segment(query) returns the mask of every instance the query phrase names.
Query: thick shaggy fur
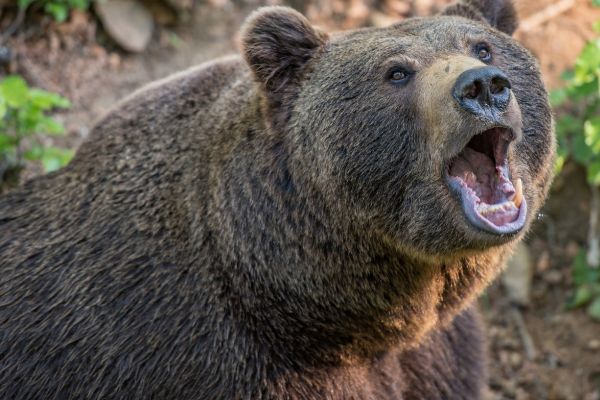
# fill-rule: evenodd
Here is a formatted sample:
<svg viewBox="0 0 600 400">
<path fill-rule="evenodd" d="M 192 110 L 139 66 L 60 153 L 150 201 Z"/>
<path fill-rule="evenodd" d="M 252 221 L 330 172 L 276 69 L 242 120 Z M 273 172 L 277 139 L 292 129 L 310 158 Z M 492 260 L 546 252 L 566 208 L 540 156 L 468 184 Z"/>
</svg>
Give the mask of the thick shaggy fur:
<svg viewBox="0 0 600 400">
<path fill-rule="evenodd" d="M 360 30 L 327 37 L 290 8 L 266 8 L 252 15 L 243 29 L 242 58 L 233 57 L 192 69 L 138 91 L 100 120 L 69 166 L 60 171 L 33 180 L 0 199 L 0 399 L 477 399 L 485 379 L 482 337 L 471 303 L 500 270 L 503 262 L 523 233 L 500 237 L 477 230 L 467 223 L 461 209 L 442 178 L 443 166 L 455 146 L 464 146 L 468 131 L 482 127 L 435 93 L 433 66 L 446 61 L 450 72 L 458 57 L 470 57 L 471 43 L 484 40 L 494 50 L 494 63 L 508 74 L 522 114 L 522 139 L 510 147 L 511 169 L 523 179 L 531 220 L 544 199 L 550 178 L 553 143 L 550 113 L 537 65 L 529 53 L 496 28 L 516 25 L 510 2 L 471 2 L 450 9 L 446 16 L 409 20 L 389 28 Z M 416 78 L 403 87 L 391 84 L 385 74 L 390 63 L 410 64 Z"/>
</svg>

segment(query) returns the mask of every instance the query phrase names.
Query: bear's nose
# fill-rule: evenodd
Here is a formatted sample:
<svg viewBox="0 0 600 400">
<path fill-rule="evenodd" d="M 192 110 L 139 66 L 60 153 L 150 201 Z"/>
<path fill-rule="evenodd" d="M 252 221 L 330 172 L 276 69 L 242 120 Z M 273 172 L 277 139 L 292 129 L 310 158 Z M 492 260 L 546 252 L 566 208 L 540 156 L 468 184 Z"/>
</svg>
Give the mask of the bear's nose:
<svg viewBox="0 0 600 400">
<path fill-rule="evenodd" d="M 460 106 L 464 109 L 476 115 L 485 115 L 490 111 L 503 111 L 507 108 L 510 98 L 510 93 L 511 85 L 506 75 L 498 68 L 491 66 L 487 66 L 469 69 L 460 74 L 456 81 L 453 90 L 453 96 Z"/>
</svg>

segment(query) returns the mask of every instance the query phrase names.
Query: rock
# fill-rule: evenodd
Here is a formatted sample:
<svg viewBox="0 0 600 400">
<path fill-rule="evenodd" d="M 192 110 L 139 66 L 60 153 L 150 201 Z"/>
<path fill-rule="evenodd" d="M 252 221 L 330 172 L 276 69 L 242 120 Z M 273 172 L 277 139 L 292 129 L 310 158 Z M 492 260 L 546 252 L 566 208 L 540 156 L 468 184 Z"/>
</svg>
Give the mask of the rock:
<svg viewBox="0 0 600 400">
<path fill-rule="evenodd" d="M 97 44 L 92 44 L 88 49 L 89 54 L 96 59 L 100 60 L 104 60 L 106 57 L 107 53 L 105 48 Z"/>
<path fill-rule="evenodd" d="M 584 399 L 585 400 L 600 400 L 600 389 L 587 394 Z"/>
<path fill-rule="evenodd" d="M 517 388 L 515 392 L 515 400 L 531 400 L 532 398 L 528 392 L 523 388 Z"/>
<path fill-rule="evenodd" d="M 108 64 L 111 69 L 112 70 L 116 70 L 120 68 L 121 64 L 121 57 L 116 53 L 111 53 L 108 58 Z"/>
<path fill-rule="evenodd" d="M 596 339 L 591 339 L 587 344 L 587 348 L 590 350 L 595 351 L 600 350 L 600 340 Z"/>
<path fill-rule="evenodd" d="M 519 353 L 515 352 L 511 352 L 509 356 L 509 361 L 510 365 L 514 368 L 517 368 L 521 366 L 523 361 L 523 360 L 522 356 Z"/>
<path fill-rule="evenodd" d="M 507 397 L 514 398 L 516 393 L 516 384 L 511 380 L 506 379 L 502 379 L 502 386 L 503 392 Z"/>
<path fill-rule="evenodd" d="M 9 64 L 13 57 L 12 56 L 12 52 L 10 48 L 6 46 L 0 46 L 0 65 L 7 64 Z"/>
<path fill-rule="evenodd" d="M 515 253 L 508 262 L 505 270 L 501 277 L 502 283 L 507 293 L 509 299 L 516 304 L 525 306 L 529 304 L 530 300 L 531 283 L 533 271 L 533 265 L 531 256 L 529 250 L 525 244 L 521 243 L 517 246 Z"/>
<path fill-rule="evenodd" d="M 570 240 L 567 244 L 566 248 L 566 252 L 567 256 L 571 258 L 575 258 L 578 254 L 580 249 L 580 247 L 577 243 L 577 242 Z"/>
<path fill-rule="evenodd" d="M 124 49 L 131 52 L 141 52 L 146 48 L 151 38 L 154 26 L 154 22 L 151 14 L 143 4 L 133 0 L 105 0 L 94 2 L 94 8 L 105 30 L 116 43 Z"/>
<path fill-rule="evenodd" d="M 550 255 L 548 251 L 543 251 L 539 256 L 536 268 L 537 272 L 543 272 L 547 270 L 550 266 Z"/>
<path fill-rule="evenodd" d="M 547 352 L 544 356 L 545 360 L 545 364 L 551 369 L 555 369 L 564 365 L 563 361 L 559 359 L 557 355 L 550 352 Z"/>
<path fill-rule="evenodd" d="M 549 270 L 543 274 L 543 277 L 544 281 L 551 285 L 556 285 L 562 282 L 564 278 L 564 274 L 559 270 Z"/>
</svg>

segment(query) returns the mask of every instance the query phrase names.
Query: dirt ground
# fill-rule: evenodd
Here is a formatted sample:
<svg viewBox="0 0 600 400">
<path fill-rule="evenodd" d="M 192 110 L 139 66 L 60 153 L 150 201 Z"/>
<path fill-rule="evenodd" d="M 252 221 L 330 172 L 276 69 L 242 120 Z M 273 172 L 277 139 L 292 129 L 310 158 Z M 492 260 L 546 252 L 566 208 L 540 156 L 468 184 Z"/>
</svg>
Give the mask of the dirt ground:
<svg viewBox="0 0 600 400">
<path fill-rule="evenodd" d="M 567 165 L 565 172 L 555 183 L 552 195 L 527 242 L 535 263 L 531 303 L 526 309 L 512 306 L 499 282 L 490 287 L 480 302 L 487 326 L 490 356 L 490 382 L 487 398 L 491 400 L 515 399 L 600 400 L 600 323 L 592 321 L 582 310 L 566 311 L 564 306 L 572 291 L 570 266 L 579 249 L 585 245 L 589 204 L 584 174 L 573 165 Z M 123 53 L 108 38 L 92 14 L 74 12 L 69 23 L 60 25 L 44 20 L 30 22 L 9 42 L 14 58 L 5 70 L 22 74 L 33 85 L 61 93 L 71 99 L 74 107 L 58 115 L 69 131 L 66 138 L 53 139 L 63 146 L 77 147 L 88 133 L 94 120 L 137 87 L 185 68 L 235 51 L 238 28 L 246 15 L 264 1 L 242 1 L 215 0 L 198 4 L 188 22 L 175 28 L 158 27 L 148 51 L 137 55 Z M 560 86 L 559 74 L 571 65 L 585 42 L 593 36 L 591 24 L 600 19 L 600 9 L 591 7 L 590 0 L 516 0 L 523 24 L 515 36 L 540 59 L 546 82 L 550 88 Z M 427 15 L 447 4 L 446 0 L 316 0 L 307 2 L 270 0 L 268 4 L 293 3 L 318 24 L 332 31 L 370 25 L 385 25 L 411 15 Z M 40 172 L 33 166 L 26 171 L 27 178 Z"/>
</svg>

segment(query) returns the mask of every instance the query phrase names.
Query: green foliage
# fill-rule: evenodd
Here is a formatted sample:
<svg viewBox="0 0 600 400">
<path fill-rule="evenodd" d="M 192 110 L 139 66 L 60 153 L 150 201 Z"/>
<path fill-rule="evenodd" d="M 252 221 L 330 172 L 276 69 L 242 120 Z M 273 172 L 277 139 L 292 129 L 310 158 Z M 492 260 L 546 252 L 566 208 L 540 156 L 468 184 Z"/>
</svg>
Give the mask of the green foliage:
<svg viewBox="0 0 600 400">
<path fill-rule="evenodd" d="M 576 61 L 574 70 L 564 74 L 567 87 L 554 91 L 551 95 L 551 101 L 554 106 L 563 106 L 556 124 L 556 128 L 559 147 L 558 154 L 557 171 L 559 171 L 566 159 L 571 157 L 586 168 L 588 181 L 591 185 L 600 185 L 600 37 L 586 44 Z"/>
<path fill-rule="evenodd" d="M 557 107 L 556 131 L 558 142 L 556 172 L 560 171 L 566 159 L 570 158 L 585 168 L 588 182 L 592 186 L 600 186 L 600 37 L 587 43 L 579 55 L 572 70 L 562 75 L 566 83 L 564 88 L 552 92 L 550 98 L 552 105 Z M 593 268 L 587 264 L 585 250 L 582 250 L 574 261 L 572 272 L 575 291 L 567 305 L 569 308 L 586 307 L 587 312 L 591 317 L 600 320 L 600 268 Z M 594 25 L 596 31 L 600 33 L 600 21 Z M 595 5 L 600 6 L 600 0 L 592 0 Z"/>
<path fill-rule="evenodd" d="M 600 269 L 587 266 L 585 250 L 581 250 L 575 259 L 572 270 L 573 281 L 576 288 L 574 293 L 567 305 L 570 308 L 586 307 L 587 313 L 594 319 L 600 320 Z"/>
<path fill-rule="evenodd" d="M 67 20 L 69 13 L 72 9 L 86 10 L 89 7 L 91 0 L 19 0 L 18 4 L 20 8 L 26 9 L 31 5 L 35 3 L 43 7 L 44 11 L 48 14 L 53 16 L 56 21 L 63 22 Z"/>
<path fill-rule="evenodd" d="M 54 147 L 44 147 L 40 141 L 42 135 L 64 135 L 64 128 L 61 123 L 45 114 L 53 108 L 66 108 L 70 106 L 69 101 L 57 94 L 38 89 L 29 88 L 23 79 L 13 74 L 0 81 L 0 161 L 14 167 L 21 165 L 23 158 L 28 160 L 41 161 L 47 172 L 55 170 L 67 164 L 73 156 L 73 151 Z"/>
</svg>

